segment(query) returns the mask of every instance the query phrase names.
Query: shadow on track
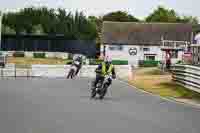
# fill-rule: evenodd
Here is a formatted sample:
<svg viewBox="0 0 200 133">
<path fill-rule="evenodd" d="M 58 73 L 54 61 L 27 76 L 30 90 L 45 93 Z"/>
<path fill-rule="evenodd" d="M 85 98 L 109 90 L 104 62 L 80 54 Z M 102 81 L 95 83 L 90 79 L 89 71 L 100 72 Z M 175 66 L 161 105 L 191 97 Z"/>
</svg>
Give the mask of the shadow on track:
<svg viewBox="0 0 200 133">
<path fill-rule="evenodd" d="M 94 100 L 103 101 L 101 102 L 106 101 L 115 102 L 119 102 L 121 100 L 119 98 L 107 97 L 105 97 L 105 98 L 101 100 L 97 97 L 96 97 L 92 99 L 91 98 L 90 96 L 80 96 L 81 99 L 85 99 Z"/>
</svg>

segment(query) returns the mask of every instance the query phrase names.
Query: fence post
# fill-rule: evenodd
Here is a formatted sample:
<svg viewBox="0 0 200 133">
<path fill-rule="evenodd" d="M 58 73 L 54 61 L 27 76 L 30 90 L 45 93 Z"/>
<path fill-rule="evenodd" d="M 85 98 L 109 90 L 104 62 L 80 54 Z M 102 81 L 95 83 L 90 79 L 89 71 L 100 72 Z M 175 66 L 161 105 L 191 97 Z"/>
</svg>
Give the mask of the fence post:
<svg viewBox="0 0 200 133">
<path fill-rule="evenodd" d="M 1 68 L 1 77 L 4 77 L 3 70 L 3 68 Z"/>
<path fill-rule="evenodd" d="M 29 76 L 29 68 L 27 66 L 27 80 Z"/>
<path fill-rule="evenodd" d="M 14 76 L 16 79 L 16 63 L 14 66 Z"/>
<path fill-rule="evenodd" d="M 82 77 L 82 73 L 83 65 L 78 74 L 79 77 Z"/>
</svg>

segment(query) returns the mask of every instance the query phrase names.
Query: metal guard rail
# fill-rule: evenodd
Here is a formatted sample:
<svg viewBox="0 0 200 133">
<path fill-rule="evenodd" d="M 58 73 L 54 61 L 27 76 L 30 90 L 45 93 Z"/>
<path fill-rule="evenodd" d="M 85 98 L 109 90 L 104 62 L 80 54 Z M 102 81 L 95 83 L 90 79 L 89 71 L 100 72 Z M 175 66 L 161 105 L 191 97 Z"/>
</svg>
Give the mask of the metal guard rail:
<svg viewBox="0 0 200 133">
<path fill-rule="evenodd" d="M 200 93 L 200 67 L 193 66 L 187 65 L 174 65 L 176 66 L 172 66 L 172 77 L 173 81 L 174 81 L 179 84 L 187 88 Z"/>
</svg>

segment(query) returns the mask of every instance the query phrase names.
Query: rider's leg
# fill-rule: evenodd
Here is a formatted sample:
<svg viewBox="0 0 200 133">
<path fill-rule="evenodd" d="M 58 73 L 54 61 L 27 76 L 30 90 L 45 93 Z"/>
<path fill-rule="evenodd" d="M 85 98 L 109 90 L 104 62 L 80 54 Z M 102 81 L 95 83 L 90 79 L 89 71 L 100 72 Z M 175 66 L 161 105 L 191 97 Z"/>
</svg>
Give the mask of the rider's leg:
<svg viewBox="0 0 200 133">
<path fill-rule="evenodd" d="M 102 85 L 103 85 L 104 79 L 104 77 L 102 76 L 100 77 L 99 78 L 99 79 Z"/>
<path fill-rule="evenodd" d="M 99 80 L 103 81 L 102 80 L 102 76 L 101 76 L 97 74 L 95 79 L 92 83 L 92 88 L 90 89 L 95 89 L 96 86 Z"/>
<path fill-rule="evenodd" d="M 73 72 L 71 75 L 71 80 L 73 77 Z"/>
<path fill-rule="evenodd" d="M 108 85 L 107 83 L 108 87 L 112 84 L 112 80 L 110 78 L 108 81 Z"/>
<path fill-rule="evenodd" d="M 70 72 L 68 72 L 67 77 L 68 80 L 70 76 L 70 74 L 69 76 Z"/>
<path fill-rule="evenodd" d="M 97 83 L 99 79 L 99 77 L 97 75 L 96 77 L 92 82 L 92 88 L 90 89 L 95 89 Z"/>
<path fill-rule="evenodd" d="M 79 72 L 80 70 L 80 67 L 77 67 L 77 69 L 75 73 L 76 76 Z"/>
</svg>

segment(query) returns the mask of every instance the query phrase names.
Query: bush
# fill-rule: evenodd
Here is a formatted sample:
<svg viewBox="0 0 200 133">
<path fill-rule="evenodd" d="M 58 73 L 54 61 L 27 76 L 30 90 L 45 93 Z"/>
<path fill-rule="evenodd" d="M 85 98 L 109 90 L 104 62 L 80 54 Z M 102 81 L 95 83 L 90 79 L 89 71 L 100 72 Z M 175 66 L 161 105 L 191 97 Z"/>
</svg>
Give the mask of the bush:
<svg viewBox="0 0 200 133">
<path fill-rule="evenodd" d="M 112 61 L 113 65 L 128 65 L 128 61 L 126 60 L 114 60 Z"/>
<path fill-rule="evenodd" d="M 89 61 L 89 65 L 98 65 L 104 60 L 96 59 L 90 59 Z"/>
<path fill-rule="evenodd" d="M 148 60 L 150 61 L 146 60 L 140 60 L 139 62 L 139 66 L 142 67 L 157 67 L 159 63 L 159 61 L 154 61 Z"/>
<path fill-rule="evenodd" d="M 45 58 L 45 56 L 46 58 L 45 53 L 35 53 L 33 54 L 34 58 Z"/>
<path fill-rule="evenodd" d="M 128 61 L 126 60 L 113 60 L 112 63 L 114 65 L 128 65 Z M 103 63 L 103 60 L 97 59 L 90 59 L 89 64 L 92 65 L 97 65 L 101 63 L 102 61 Z"/>
<path fill-rule="evenodd" d="M 25 56 L 24 52 L 14 52 L 13 55 L 13 57 L 24 57 Z"/>
<path fill-rule="evenodd" d="M 71 53 L 68 54 L 68 59 L 72 60 L 73 58 L 73 54 Z"/>
<path fill-rule="evenodd" d="M 72 60 L 67 60 L 66 63 L 66 65 L 72 64 Z"/>
<path fill-rule="evenodd" d="M 180 60 L 179 61 L 178 60 L 176 64 L 182 64 L 184 62 Z"/>
</svg>

